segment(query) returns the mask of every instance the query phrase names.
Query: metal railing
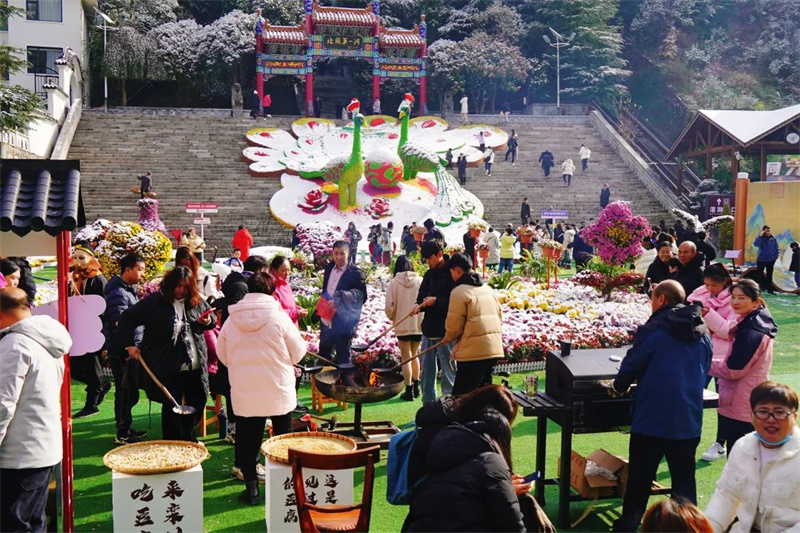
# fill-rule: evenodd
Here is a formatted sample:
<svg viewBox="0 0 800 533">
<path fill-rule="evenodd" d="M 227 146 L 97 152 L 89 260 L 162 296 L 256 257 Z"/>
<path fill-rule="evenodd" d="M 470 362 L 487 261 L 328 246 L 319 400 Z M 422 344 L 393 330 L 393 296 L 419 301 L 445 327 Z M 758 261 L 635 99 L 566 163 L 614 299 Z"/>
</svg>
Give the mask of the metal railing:
<svg viewBox="0 0 800 533">
<path fill-rule="evenodd" d="M 687 193 L 695 189 L 702 179 L 684 164 L 679 180 L 677 158 L 666 159 L 669 148 L 646 126 L 632 113 L 623 110 L 625 120 L 629 120 L 636 129 L 636 134 L 633 140 L 627 139 L 640 153 L 654 171 L 662 185 L 673 194 L 679 203 L 688 206 Z M 619 119 L 594 101 L 592 105 L 619 133 L 620 123 Z"/>
</svg>

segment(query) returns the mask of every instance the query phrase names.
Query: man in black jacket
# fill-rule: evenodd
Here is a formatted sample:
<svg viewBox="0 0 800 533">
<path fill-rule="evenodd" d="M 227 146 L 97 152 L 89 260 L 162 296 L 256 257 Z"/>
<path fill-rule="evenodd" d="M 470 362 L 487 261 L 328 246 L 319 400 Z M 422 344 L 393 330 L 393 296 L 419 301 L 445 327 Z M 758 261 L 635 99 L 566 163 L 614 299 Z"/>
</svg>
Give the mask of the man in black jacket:
<svg viewBox="0 0 800 533">
<path fill-rule="evenodd" d="M 703 271 L 703 266 L 705 259 L 704 255 L 697 251 L 696 245 L 690 241 L 683 241 L 678 248 L 678 258 L 681 265 L 674 279 L 679 282 L 685 291 L 686 297 L 690 296 L 693 291 L 704 284 Z"/>
<path fill-rule="evenodd" d="M 347 242 L 342 240 L 333 244 L 333 261 L 324 267 L 323 290 L 323 297 L 334 312 L 332 318 L 325 318 L 315 312 L 313 317 L 321 322 L 319 354 L 330 360 L 332 351 L 335 347 L 336 353 L 334 361 L 338 363 L 351 363 L 350 347 L 361 315 L 361 310 L 367 298 L 367 289 L 364 273 L 356 266 L 348 261 L 349 247 Z"/>
<path fill-rule="evenodd" d="M 702 253 L 705 259 L 705 267 L 710 266 L 711 262 L 715 260 L 717 256 L 714 247 L 706 241 L 707 235 L 705 231 L 700 231 L 696 233 L 695 232 L 693 241 L 695 244 L 699 253 Z"/>
<path fill-rule="evenodd" d="M 122 258 L 120 262 L 121 275 L 114 275 L 105 287 L 104 294 L 106 302 L 103 331 L 106 342 L 106 348 L 116 388 L 114 403 L 116 430 L 115 444 L 128 444 L 140 441 L 147 432 L 139 432 L 132 429 L 132 408 L 138 403 L 139 393 L 133 375 L 134 367 L 125 350 L 125 346 L 120 345 L 117 330 L 119 319 L 124 311 L 136 304 L 138 300 L 135 286 L 143 281 L 146 266 L 143 258 L 134 252 Z M 140 346 L 142 338 L 143 328 L 139 327 L 134 331 L 134 345 Z"/>
<path fill-rule="evenodd" d="M 251 255 L 245 261 L 243 267 L 243 272 L 231 272 L 225 279 L 221 287 L 223 297 L 218 299 L 214 302 L 214 307 L 222 311 L 222 324 L 226 321 L 229 315 L 228 308 L 242 300 L 248 292 L 247 281 L 251 275 L 258 272 L 267 271 L 269 267 L 269 263 L 264 257 L 256 255 Z"/>
<path fill-rule="evenodd" d="M 439 240 L 422 242 L 421 255 L 430 268 L 424 275 L 417 297 L 417 304 L 412 311 L 415 315 L 420 312 L 425 312 L 422 324 L 423 339 L 419 349 L 424 350 L 438 343 L 445 335 L 445 324 L 449 306 L 450 294 L 455 285 L 444 258 L 442 244 Z M 441 390 L 444 396 L 452 393 L 456 372 L 455 364 L 451 359 L 451 345 L 443 345 L 422 356 L 422 396 L 423 404 L 436 400 L 436 387 L 437 365 L 442 374 Z"/>
</svg>

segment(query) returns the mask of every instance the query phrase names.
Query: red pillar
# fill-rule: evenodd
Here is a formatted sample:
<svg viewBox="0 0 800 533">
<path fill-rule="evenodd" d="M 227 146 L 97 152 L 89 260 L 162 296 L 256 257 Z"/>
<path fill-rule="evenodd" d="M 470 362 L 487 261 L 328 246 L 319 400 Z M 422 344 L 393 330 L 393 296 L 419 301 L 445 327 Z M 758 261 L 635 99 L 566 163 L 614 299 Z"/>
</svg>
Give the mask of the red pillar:
<svg viewBox="0 0 800 533">
<path fill-rule="evenodd" d="M 306 109 L 305 111 L 306 117 L 312 117 L 314 114 L 313 73 L 313 61 L 311 55 L 313 51 L 313 44 L 310 39 L 312 32 L 312 25 L 311 2 L 306 0 L 304 21 L 306 33 L 309 38 L 307 52 L 308 56 L 306 70 L 305 86 L 306 102 Z"/>
<path fill-rule="evenodd" d="M 72 421 L 71 414 L 70 367 L 69 354 L 64 356 L 65 368 L 61 391 L 61 412 L 63 457 L 61 467 L 62 512 L 62 531 L 66 533 L 72 533 L 74 529 L 73 474 Z M 67 328 L 69 327 L 68 320 L 68 295 L 70 244 L 71 234 L 67 231 L 63 231 L 56 237 L 57 255 L 58 320 Z"/>
<path fill-rule="evenodd" d="M 380 45 L 379 41 L 380 35 L 380 5 L 378 0 L 372 2 L 373 13 L 375 18 L 374 33 L 374 40 L 372 49 L 373 63 L 373 88 L 372 93 L 373 105 L 375 100 L 380 100 Z"/>
<path fill-rule="evenodd" d="M 420 83 L 420 109 L 422 115 L 428 115 L 427 98 L 427 79 L 426 74 L 427 64 L 427 26 L 425 20 L 425 15 L 423 14 L 421 18 L 421 22 L 419 30 L 420 36 L 423 40 L 423 44 L 420 56 L 422 60 Z"/>
<path fill-rule="evenodd" d="M 264 93 L 263 83 L 264 81 L 264 76 L 263 71 L 265 66 L 262 54 L 263 52 L 263 42 L 261 34 L 256 34 L 256 60 L 257 64 L 256 79 L 256 89 L 260 99 L 263 99 Z"/>
</svg>

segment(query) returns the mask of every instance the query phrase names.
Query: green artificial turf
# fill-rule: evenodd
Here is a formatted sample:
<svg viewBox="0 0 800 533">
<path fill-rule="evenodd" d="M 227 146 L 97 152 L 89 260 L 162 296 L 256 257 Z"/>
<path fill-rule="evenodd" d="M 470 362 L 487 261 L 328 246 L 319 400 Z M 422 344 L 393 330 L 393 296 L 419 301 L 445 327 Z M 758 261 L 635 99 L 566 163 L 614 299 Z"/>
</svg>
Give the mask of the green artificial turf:
<svg viewBox="0 0 800 533">
<path fill-rule="evenodd" d="M 75 523 L 77 531 L 112 531 L 111 472 L 102 464 L 102 456 L 114 446 L 113 389 L 95 417 L 74 421 L 75 489 Z M 244 485 L 230 475 L 234 447 L 212 434 L 203 439 L 212 455 L 204 464 L 204 504 L 205 526 L 207 531 L 265 531 L 264 508 L 244 506 L 236 498 Z M 772 371 L 773 378 L 800 390 L 800 372 L 798 352 L 800 343 L 800 298 L 788 296 L 768 296 L 768 304 L 780 328 Z M 385 499 L 385 460 L 376 469 L 371 531 L 379 532 L 399 532 L 407 507 L 389 505 Z M 534 471 L 536 419 L 519 416 L 514 424 L 513 455 L 515 472 L 524 475 Z M 364 420 L 391 420 L 399 426 L 411 420 L 420 404 L 395 398 L 382 403 L 364 406 Z M 612 453 L 627 456 L 628 436 L 621 433 L 574 435 L 573 448 L 584 456 L 601 447 Z M 574 531 L 608 531 L 611 523 L 620 514 L 621 500 L 601 500 Z M 698 461 L 697 474 L 699 504 L 702 509 L 708 502 L 725 461 L 710 464 Z M 138 429 L 149 429 L 148 439 L 160 438 L 160 405 L 154 404 L 151 423 L 148 418 L 148 402 L 143 398 L 134 410 L 134 426 Z M 559 452 L 559 428 L 551 422 L 548 427 L 547 476 L 554 476 Z M 712 443 L 716 426 L 715 410 L 707 410 L 704 419 L 705 428 L 698 455 Z M 546 513 L 555 520 L 557 492 L 553 486 L 546 489 Z M 72 383 L 73 412 L 81 408 L 85 397 L 81 383 Z M 324 417 L 337 411 L 340 421 L 352 421 L 353 407 L 342 413 L 334 404 L 327 404 Z M 588 503 L 574 503 L 571 508 L 572 520 L 577 519 Z M 310 388 L 305 384 L 300 390 L 300 400 L 310 405 Z M 659 482 L 669 485 L 667 466 L 663 463 L 658 475 Z M 522 387 L 524 374 L 513 374 L 510 385 L 517 389 Z M 356 495 L 360 494 L 360 476 L 357 475 Z"/>
</svg>

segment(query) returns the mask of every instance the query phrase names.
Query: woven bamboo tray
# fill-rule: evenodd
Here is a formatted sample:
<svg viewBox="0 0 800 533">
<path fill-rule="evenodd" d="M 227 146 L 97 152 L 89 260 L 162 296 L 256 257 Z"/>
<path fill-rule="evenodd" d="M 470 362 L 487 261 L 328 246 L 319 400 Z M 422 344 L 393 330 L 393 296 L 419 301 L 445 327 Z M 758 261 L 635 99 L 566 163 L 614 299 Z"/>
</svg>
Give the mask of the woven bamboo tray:
<svg viewBox="0 0 800 533">
<path fill-rule="evenodd" d="M 357 449 L 356 443 L 353 439 L 339 434 L 324 432 L 299 432 L 297 433 L 290 433 L 270 438 L 261 444 L 261 452 L 270 460 L 289 465 L 288 450 L 290 448 L 312 453 L 331 455 L 349 453 Z"/>
<path fill-rule="evenodd" d="M 209 453 L 203 445 L 187 441 L 167 440 L 154 440 L 125 445 L 114 449 L 105 454 L 103 458 L 104 464 L 111 469 L 125 474 L 146 475 L 167 473 L 188 470 L 201 463 L 209 457 Z"/>
</svg>

